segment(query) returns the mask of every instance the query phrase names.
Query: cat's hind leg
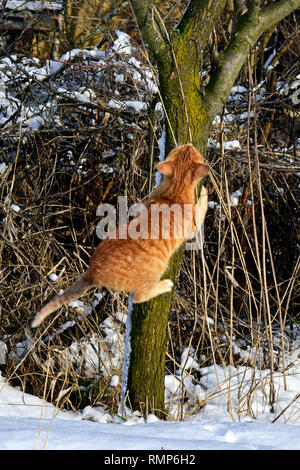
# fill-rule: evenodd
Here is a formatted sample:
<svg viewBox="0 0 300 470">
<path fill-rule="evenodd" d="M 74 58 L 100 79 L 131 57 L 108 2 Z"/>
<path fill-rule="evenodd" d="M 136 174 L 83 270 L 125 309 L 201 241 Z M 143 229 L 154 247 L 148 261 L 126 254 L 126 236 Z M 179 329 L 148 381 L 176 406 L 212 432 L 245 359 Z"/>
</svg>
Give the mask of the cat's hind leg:
<svg viewBox="0 0 300 470">
<path fill-rule="evenodd" d="M 150 287 L 146 286 L 141 289 L 137 290 L 133 292 L 133 302 L 136 303 L 140 303 L 145 302 L 157 296 L 171 291 L 173 286 L 173 282 L 169 279 L 165 279 L 160 281 L 156 284 L 155 285 Z"/>
</svg>

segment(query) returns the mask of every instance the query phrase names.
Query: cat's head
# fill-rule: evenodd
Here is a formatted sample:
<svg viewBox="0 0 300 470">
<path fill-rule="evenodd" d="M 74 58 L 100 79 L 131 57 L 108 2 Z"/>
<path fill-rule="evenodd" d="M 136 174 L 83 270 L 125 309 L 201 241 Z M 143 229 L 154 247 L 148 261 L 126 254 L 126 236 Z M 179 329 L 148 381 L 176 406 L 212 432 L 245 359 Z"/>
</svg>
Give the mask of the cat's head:
<svg viewBox="0 0 300 470">
<path fill-rule="evenodd" d="M 157 169 L 165 176 L 172 179 L 179 179 L 186 182 L 186 184 L 191 184 L 195 185 L 202 178 L 208 174 L 210 167 L 206 164 L 205 164 L 202 156 L 191 143 L 176 147 L 172 150 L 166 159 L 166 160 L 158 164 Z"/>
</svg>

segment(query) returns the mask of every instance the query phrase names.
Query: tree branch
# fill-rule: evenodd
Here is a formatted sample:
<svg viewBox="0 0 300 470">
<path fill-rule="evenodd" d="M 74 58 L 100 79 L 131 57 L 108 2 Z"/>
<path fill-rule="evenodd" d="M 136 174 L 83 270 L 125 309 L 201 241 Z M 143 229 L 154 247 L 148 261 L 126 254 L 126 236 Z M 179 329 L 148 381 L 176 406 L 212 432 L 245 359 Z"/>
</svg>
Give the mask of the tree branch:
<svg viewBox="0 0 300 470">
<path fill-rule="evenodd" d="M 169 43 L 164 24 L 152 0 L 131 0 L 130 4 L 143 38 L 159 64 L 160 63 L 165 62 L 169 51 Z"/>
<path fill-rule="evenodd" d="M 124 8 L 129 4 L 128 0 L 126 0 L 122 2 L 122 3 L 118 8 L 114 9 L 108 14 L 105 17 L 99 18 L 99 24 L 90 31 L 87 37 L 82 39 L 78 47 L 81 48 L 96 34 L 97 34 L 108 21 L 113 18 L 120 14 Z M 95 17 L 98 17 L 97 13 L 96 11 Z"/>
<path fill-rule="evenodd" d="M 226 0 L 190 0 L 180 21 L 176 28 L 180 33 L 182 37 L 187 35 L 188 37 L 195 36 L 195 39 L 199 40 L 205 44 L 208 37 L 212 30 L 212 27 L 215 21 L 216 16 L 220 14 L 224 9 L 226 5 Z"/>
<path fill-rule="evenodd" d="M 248 2 L 249 6 L 248 12 L 249 16 L 251 19 L 257 17 L 261 12 L 261 4 L 260 0 L 253 0 Z"/>
<path fill-rule="evenodd" d="M 279 0 L 272 3 L 263 9 L 260 9 L 259 2 L 253 1 L 246 16 L 242 19 L 232 40 L 224 52 L 220 53 L 218 59 L 216 68 L 207 87 L 203 105 L 207 111 L 212 121 L 225 103 L 232 87 L 246 59 L 248 54 L 259 38 L 266 30 L 275 25 L 298 8 L 300 7 L 300 0 Z"/>
</svg>

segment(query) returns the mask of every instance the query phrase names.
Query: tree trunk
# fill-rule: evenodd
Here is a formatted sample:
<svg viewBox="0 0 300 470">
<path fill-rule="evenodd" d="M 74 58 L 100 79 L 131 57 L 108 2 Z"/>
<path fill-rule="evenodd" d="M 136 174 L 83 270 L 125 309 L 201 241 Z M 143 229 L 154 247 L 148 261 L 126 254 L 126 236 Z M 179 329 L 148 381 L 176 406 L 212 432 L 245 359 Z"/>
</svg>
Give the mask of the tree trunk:
<svg viewBox="0 0 300 470">
<path fill-rule="evenodd" d="M 165 358 L 167 346 L 167 330 L 168 318 L 172 300 L 172 293 L 168 293 L 152 299 L 148 302 L 140 304 L 134 304 L 132 315 L 131 344 L 131 351 L 128 381 L 129 398 L 132 409 L 141 411 L 142 415 L 147 416 L 150 412 L 162 419 L 165 417 L 164 410 L 164 388 L 165 366 Z M 167 271 L 163 277 L 171 279 L 174 283 L 179 272 L 184 249 L 183 245 L 175 254 L 170 263 Z"/>
<path fill-rule="evenodd" d="M 143 304 L 135 304 L 132 314 L 131 347 L 131 354 L 128 381 L 129 398 L 132 409 L 139 409 L 143 415 L 153 413 L 163 419 L 165 415 L 164 408 L 164 394 L 165 360 L 167 345 L 167 330 L 168 320 L 173 294 L 169 293 L 157 297 Z M 165 65 L 162 61 L 159 70 L 160 88 L 161 94 L 164 98 L 165 114 L 169 117 L 166 121 L 166 139 L 165 144 L 166 156 L 176 144 L 191 142 L 205 155 L 210 124 L 206 120 L 206 112 L 201 106 L 201 100 L 199 74 L 190 72 L 195 68 L 195 57 L 190 53 L 184 52 L 179 46 L 174 57 L 170 54 Z M 163 278 L 169 278 L 176 283 L 185 249 L 184 244 L 174 255 L 169 263 L 169 267 Z M 182 78 L 178 81 L 178 72 Z M 172 69 L 168 68 L 171 62 Z"/>
<path fill-rule="evenodd" d="M 162 42 L 156 55 L 158 66 L 160 89 L 167 118 L 165 123 L 166 131 L 165 149 L 166 155 L 176 145 L 192 142 L 201 152 L 204 158 L 206 152 L 208 133 L 210 129 L 211 123 L 207 117 L 207 111 L 202 105 L 202 98 L 199 71 L 199 51 L 195 41 L 193 44 L 191 33 L 194 28 L 200 28 L 195 16 L 186 14 L 182 19 L 179 29 L 172 38 L 172 47 L 167 46 L 170 40 L 163 29 Z M 162 419 L 164 415 L 164 393 L 165 359 L 167 344 L 167 330 L 168 318 L 172 300 L 172 292 L 157 297 L 143 304 L 135 304 L 132 312 L 131 353 L 128 377 L 128 386 L 131 409 L 139 409 L 146 416 L 150 411 Z M 185 249 L 184 244 L 174 255 L 170 261 L 168 270 L 162 278 L 169 278 L 176 283 Z M 202 7 L 207 2 L 195 1 L 190 2 L 192 8 L 198 8 L 199 18 L 206 17 L 205 28 L 201 29 L 203 41 L 207 39 L 213 20 L 213 15 L 206 16 L 206 9 Z M 227 2 L 217 0 L 215 4 L 215 13 Z M 139 13 L 143 2 L 137 2 L 135 13 Z M 153 37 L 148 37 L 146 32 L 146 36 L 151 44 Z M 143 9 L 143 16 L 147 15 L 147 9 Z M 157 37 L 153 43 L 157 47 Z M 156 18 L 158 25 L 160 18 Z M 201 16 L 199 12 L 201 3 Z"/>
</svg>

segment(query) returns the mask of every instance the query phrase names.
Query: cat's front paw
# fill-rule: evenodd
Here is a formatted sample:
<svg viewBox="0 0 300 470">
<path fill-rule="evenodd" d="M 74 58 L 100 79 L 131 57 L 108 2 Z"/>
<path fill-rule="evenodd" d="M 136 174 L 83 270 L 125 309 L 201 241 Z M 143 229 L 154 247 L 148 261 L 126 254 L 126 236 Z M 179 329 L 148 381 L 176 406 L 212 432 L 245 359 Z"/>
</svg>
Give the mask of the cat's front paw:
<svg viewBox="0 0 300 470">
<path fill-rule="evenodd" d="M 174 285 L 174 283 L 169 279 L 165 279 L 160 282 L 163 282 L 166 289 L 165 292 L 170 292 L 172 289 Z"/>
</svg>

